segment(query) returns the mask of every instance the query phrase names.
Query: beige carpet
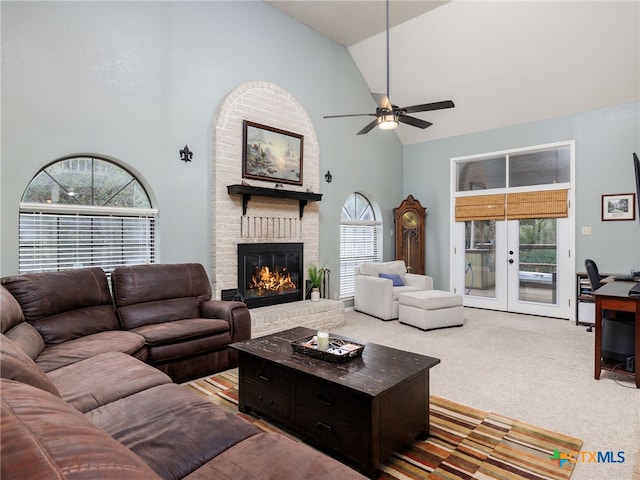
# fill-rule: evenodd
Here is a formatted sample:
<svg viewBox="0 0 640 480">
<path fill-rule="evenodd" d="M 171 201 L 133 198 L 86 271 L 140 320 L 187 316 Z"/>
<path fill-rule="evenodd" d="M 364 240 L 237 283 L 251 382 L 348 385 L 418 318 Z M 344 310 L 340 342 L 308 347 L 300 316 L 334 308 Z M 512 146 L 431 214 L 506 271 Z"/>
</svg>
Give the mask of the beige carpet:
<svg viewBox="0 0 640 480">
<path fill-rule="evenodd" d="M 612 452 L 615 459 L 621 451 L 625 462 L 594 462 L 588 453 L 576 465 L 572 478 L 578 480 L 631 480 L 639 456 L 640 442 L 640 390 L 630 381 L 630 377 L 604 372 L 599 381 L 593 378 L 594 336 L 570 321 L 465 308 L 465 326 L 425 332 L 395 321 L 384 322 L 357 312 L 347 312 L 345 325 L 332 331 L 362 341 L 367 341 L 438 357 L 442 362 L 431 370 L 431 394 L 480 409 L 493 412 L 582 439 L 584 452 Z"/>
</svg>

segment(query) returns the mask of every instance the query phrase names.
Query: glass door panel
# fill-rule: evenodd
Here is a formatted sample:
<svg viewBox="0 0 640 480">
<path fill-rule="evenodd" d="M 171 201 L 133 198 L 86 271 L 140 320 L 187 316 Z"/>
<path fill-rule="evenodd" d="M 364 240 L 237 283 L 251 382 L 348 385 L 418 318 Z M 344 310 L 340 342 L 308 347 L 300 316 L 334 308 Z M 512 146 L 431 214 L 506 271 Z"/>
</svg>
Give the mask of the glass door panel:
<svg viewBox="0 0 640 480">
<path fill-rule="evenodd" d="M 509 250 L 508 255 L 508 301 L 509 311 L 565 318 L 569 318 L 568 288 L 561 288 L 562 285 L 568 285 L 568 223 L 568 219 L 524 219 L 508 221 Z"/>
<path fill-rule="evenodd" d="M 456 292 L 463 292 L 465 305 L 479 308 L 498 309 L 506 309 L 506 289 L 501 290 L 497 288 L 506 277 L 506 257 L 504 253 L 507 244 L 500 248 L 505 236 L 505 222 L 497 222 L 493 220 L 476 220 L 456 223 L 456 251 L 463 254 L 456 255 L 455 266 L 457 272 L 464 272 L 464 275 L 456 275 Z"/>
<path fill-rule="evenodd" d="M 487 220 L 485 221 L 465 221 L 465 294 L 475 296 L 495 298 L 495 273 L 496 269 L 495 260 L 495 220 Z"/>
<path fill-rule="evenodd" d="M 556 239 L 557 227 L 557 219 L 528 219 L 519 221 L 519 275 L 518 300 L 555 305 L 557 305 L 557 243 Z"/>
</svg>

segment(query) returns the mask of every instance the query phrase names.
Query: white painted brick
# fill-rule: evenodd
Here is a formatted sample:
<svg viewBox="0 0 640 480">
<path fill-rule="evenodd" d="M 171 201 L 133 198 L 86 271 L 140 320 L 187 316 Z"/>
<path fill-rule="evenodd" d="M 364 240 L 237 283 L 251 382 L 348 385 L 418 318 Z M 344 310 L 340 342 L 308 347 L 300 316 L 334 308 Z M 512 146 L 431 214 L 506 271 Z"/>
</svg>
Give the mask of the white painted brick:
<svg viewBox="0 0 640 480">
<path fill-rule="evenodd" d="M 289 218 L 296 220 L 293 230 L 283 238 L 278 237 L 273 227 L 257 232 L 245 231 L 242 215 L 242 203 L 240 197 L 228 195 L 226 186 L 242 182 L 242 121 L 246 119 L 304 135 L 303 186 L 286 186 L 290 190 L 304 191 L 308 188 L 316 192 L 320 190 L 319 146 L 312 122 L 301 105 L 292 95 L 273 83 L 264 81 L 254 81 L 240 86 L 228 94 L 219 107 L 211 133 L 213 142 L 212 175 L 212 267 L 211 271 L 212 287 L 218 298 L 222 289 L 237 288 L 237 243 L 256 243 L 262 241 L 302 241 L 304 245 L 305 264 L 318 261 L 319 251 L 319 204 L 311 203 L 306 206 L 303 220 L 298 219 L 298 203 L 290 201 L 254 197 L 249 203 L 246 217 Z M 263 332 L 287 328 L 290 322 L 303 323 L 301 316 L 320 316 L 320 310 L 309 308 L 303 313 L 286 314 L 283 320 L 274 320 L 274 326 L 265 325 L 265 317 L 259 317 L 254 324 Z M 249 180 L 250 185 L 272 187 L 275 182 Z M 344 314 L 337 313 L 337 324 L 344 321 Z"/>
</svg>

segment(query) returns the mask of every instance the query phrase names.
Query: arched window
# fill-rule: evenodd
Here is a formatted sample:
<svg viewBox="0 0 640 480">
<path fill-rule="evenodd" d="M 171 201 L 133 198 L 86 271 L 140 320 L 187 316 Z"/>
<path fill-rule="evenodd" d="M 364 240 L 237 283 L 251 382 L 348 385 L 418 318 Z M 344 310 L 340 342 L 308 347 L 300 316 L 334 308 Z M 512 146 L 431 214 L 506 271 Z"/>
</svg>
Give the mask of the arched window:
<svg viewBox="0 0 640 480">
<path fill-rule="evenodd" d="M 155 222 L 157 211 L 151 207 L 150 199 L 142 185 L 129 171 L 107 159 L 94 156 L 71 156 L 55 162 L 41 169 L 27 186 L 20 204 L 19 231 L 19 273 L 28 273 L 64 270 L 74 268 L 96 266 L 103 268 L 109 275 L 116 266 L 154 262 Z"/>
<path fill-rule="evenodd" d="M 353 193 L 347 199 L 342 207 L 340 227 L 340 294 L 341 298 L 352 296 L 354 292 L 354 268 L 364 262 L 382 261 L 382 222 L 377 220 L 373 207 L 366 197 L 358 193 Z"/>
</svg>

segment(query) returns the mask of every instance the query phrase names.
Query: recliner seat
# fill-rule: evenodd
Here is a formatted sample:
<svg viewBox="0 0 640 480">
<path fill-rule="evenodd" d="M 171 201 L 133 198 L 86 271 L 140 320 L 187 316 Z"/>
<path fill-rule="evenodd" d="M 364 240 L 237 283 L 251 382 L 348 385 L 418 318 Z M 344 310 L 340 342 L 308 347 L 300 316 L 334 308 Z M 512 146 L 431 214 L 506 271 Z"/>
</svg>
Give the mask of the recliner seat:
<svg viewBox="0 0 640 480">
<path fill-rule="evenodd" d="M 148 362 L 169 375 L 174 381 L 181 382 L 200 377 L 215 371 L 220 371 L 237 366 L 237 354 L 228 348 L 228 344 L 250 338 L 250 315 L 244 303 L 211 300 L 211 286 L 203 265 L 195 263 L 181 264 L 157 264 L 139 265 L 115 268 L 111 276 L 114 299 L 118 315 L 123 328 L 144 337 L 148 352 Z"/>
</svg>

